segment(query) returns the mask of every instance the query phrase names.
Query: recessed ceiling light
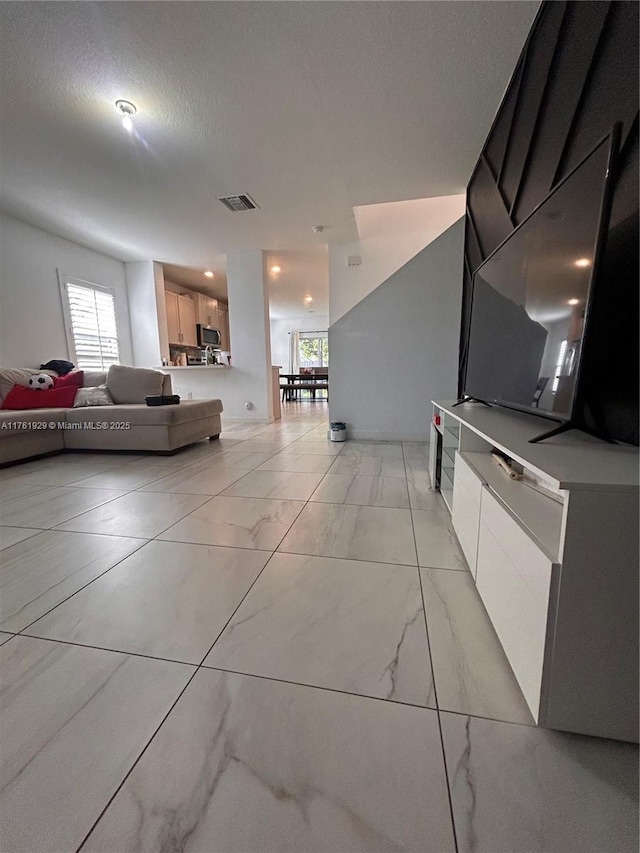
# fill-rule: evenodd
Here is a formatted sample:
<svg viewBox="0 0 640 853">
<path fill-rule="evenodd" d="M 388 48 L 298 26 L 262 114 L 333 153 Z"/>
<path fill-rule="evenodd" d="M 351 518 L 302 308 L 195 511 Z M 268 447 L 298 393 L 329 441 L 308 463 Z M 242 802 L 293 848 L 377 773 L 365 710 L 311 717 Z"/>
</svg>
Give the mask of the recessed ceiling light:
<svg viewBox="0 0 640 853">
<path fill-rule="evenodd" d="M 208 270 L 204 272 L 204 275 L 209 278 L 213 278 L 214 277 L 214 273 L 212 271 Z"/>
<path fill-rule="evenodd" d="M 574 306 L 578 304 L 579 304 L 579 300 L 577 298 L 573 298 L 568 300 L 568 305 Z"/>
<path fill-rule="evenodd" d="M 281 271 L 281 267 L 278 265 L 274 265 L 270 267 L 272 273 L 278 273 Z"/>
<path fill-rule="evenodd" d="M 588 258 L 578 258 L 574 263 L 575 266 L 579 268 L 585 268 L 591 265 L 591 260 Z"/>
<path fill-rule="evenodd" d="M 115 102 L 115 106 L 121 115 L 123 127 L 129 132 L 131 132 L 133 128 L 131 117 L 136 114 L 137 109 L 133 103 L 125 100 L 119 100 Z"/>
<path fill-rule="evenodd" d="M 304 297 L 304 301 L 308 303 L 311 303 L 313 300 L 314 299 L 310 296 L 308 295 Z"/>
</svg>

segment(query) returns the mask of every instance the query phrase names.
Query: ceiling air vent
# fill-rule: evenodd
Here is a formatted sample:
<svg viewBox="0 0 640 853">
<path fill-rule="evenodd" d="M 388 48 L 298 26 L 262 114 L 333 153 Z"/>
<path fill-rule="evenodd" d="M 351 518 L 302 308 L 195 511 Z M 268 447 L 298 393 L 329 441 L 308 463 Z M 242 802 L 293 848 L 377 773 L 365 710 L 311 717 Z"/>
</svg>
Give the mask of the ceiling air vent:
<svg viewBox="0 0 640 853">
<path fill-rule="evenodd" d="M 237 212 L 257 209 L 258 205 L 254 202 L 248 194 L 237 194 L 218 198 L 219 201 L 232 212 Z"/>
</svg>

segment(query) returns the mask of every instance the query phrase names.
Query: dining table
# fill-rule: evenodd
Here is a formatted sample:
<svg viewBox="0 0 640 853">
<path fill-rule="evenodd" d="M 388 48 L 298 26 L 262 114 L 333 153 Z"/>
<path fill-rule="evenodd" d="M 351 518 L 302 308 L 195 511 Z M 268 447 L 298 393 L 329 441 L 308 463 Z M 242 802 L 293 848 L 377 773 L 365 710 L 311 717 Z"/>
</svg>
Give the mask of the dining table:
<svg viewBox="0 0 640 853">
<path fill-rule="evenodd" d="M 311 399 L 316 399 L 316 393 L 319 391 L 327 391 L 326 397 L 321 396 L 320 399 L 328 399 L 328 392 L 329 388 L 328 373 L 300 373 L 280 374 L 282 395 L 282 401 L 288 400 L 297 399 L 298 393 L 305 390 L 309 391 Z M 286 379 L 286 383 L 281 382 Z"/>
</svg>

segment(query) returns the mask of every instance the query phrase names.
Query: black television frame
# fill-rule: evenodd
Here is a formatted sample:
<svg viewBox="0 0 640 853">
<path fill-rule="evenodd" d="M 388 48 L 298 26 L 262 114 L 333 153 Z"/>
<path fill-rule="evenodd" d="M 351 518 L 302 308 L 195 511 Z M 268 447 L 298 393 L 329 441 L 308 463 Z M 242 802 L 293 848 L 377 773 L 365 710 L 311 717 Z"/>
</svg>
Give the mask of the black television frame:
<svg viewBox="0 0 640 853">
<path fill-rule="evenodd" d="M 597 421 L 594 427 L 586 423 L 583 413 L 588 402 L 585 393 L 582 369 L 585 349 L 589 346 L 590 332 L 590 321 L 601 262 L 604 255 L 612 205 L 616 162 L 620 147 L 621 125 L 618 121 L 610 131 L 597 142 L 562 180 L 555 185 L 545 197 L 517 227 L 496 248 L 473 272 L 470 311 L 469 332 L 464 369 L 463 395 L 454 405 L 472 401 L 480 402 L 488 406 L 495 405 L 558 422 L 559 426 L 528 440 L 534 443 L 572 429 L 577 429 L 612 443 L 605 426 Z M 532 406 L 525 406 L 493 399 L 485 400 L 468 393 L 466 385 L 470 351 L 469 341 L 473 316 L 476 275 L 512 238 L 539 210 L 558 189 L 577 172 L 595 151 L 608 140 L 609 144 L 606 169 L 604 175 L 594 246 L 593 260 L 585 309 L 582 343 L 576 367 L 576 383 L 570 414 L 566 418 L 540 411 Z"/>
</svg>

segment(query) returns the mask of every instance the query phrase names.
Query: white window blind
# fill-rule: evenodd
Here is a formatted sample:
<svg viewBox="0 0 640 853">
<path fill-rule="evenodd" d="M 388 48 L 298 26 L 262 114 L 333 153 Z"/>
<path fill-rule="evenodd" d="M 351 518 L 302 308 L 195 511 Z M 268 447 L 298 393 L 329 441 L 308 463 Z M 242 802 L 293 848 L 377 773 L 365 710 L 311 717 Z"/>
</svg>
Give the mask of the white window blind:
<svg viewBox="0 0 640 853">
<path fill-rule="evenodd" d="M 119 356 L 114 293 L 108 289 L 86 283 L 80 283 L 66 279 L 64 283 L 69 321 L 73 340 L 74 358 L 77 367 L 83 369 L 105 370 L 112 364 L 119 364 Z"/>
</svg>

